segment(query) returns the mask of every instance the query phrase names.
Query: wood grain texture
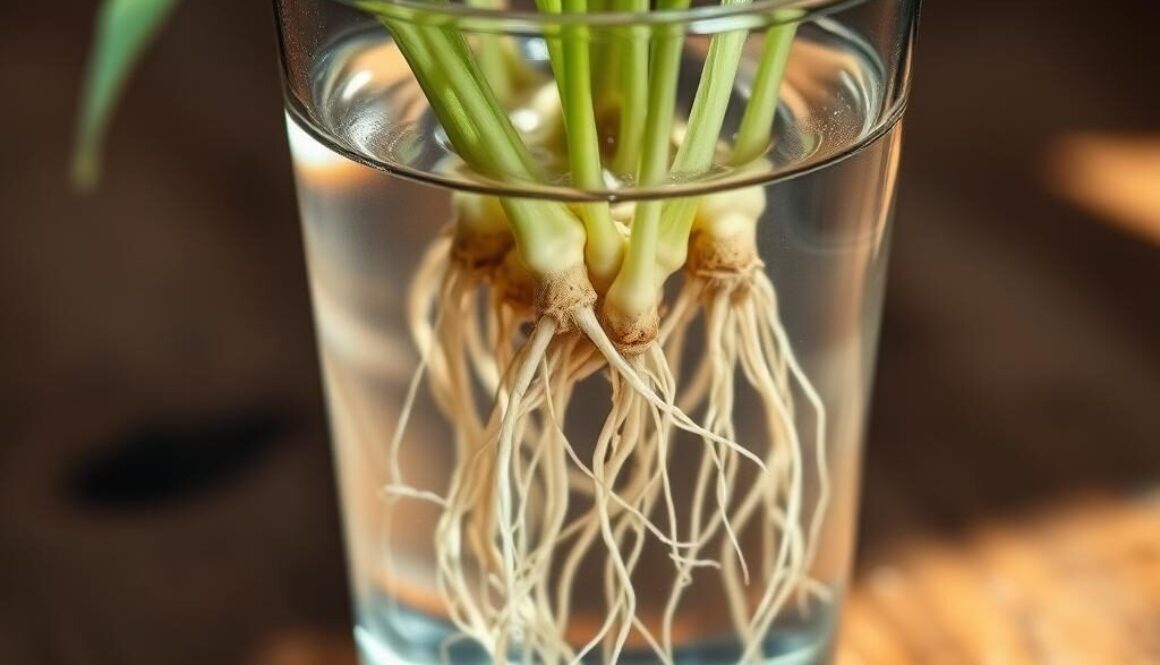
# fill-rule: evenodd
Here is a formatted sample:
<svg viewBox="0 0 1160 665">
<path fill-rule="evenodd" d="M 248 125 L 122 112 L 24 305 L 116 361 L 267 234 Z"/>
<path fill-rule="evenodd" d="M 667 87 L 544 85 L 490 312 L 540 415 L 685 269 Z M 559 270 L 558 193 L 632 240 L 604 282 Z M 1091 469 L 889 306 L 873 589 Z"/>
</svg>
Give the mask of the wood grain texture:
<svg viewBox="0 0 1160 665">
<path fill-rule="evenodd" d="M 1115 663 L 1153 665 L 1160 662 L 1160 497 L 1144 496 L 1134 498 L 1082 497 L 1029 517 L 980 525 L 955 540 L 922 539 L 896 544 L 884 561 L 865 570 L 854 586 L 841 636 L 838 665 L 993 664 Z"/>
</svg>

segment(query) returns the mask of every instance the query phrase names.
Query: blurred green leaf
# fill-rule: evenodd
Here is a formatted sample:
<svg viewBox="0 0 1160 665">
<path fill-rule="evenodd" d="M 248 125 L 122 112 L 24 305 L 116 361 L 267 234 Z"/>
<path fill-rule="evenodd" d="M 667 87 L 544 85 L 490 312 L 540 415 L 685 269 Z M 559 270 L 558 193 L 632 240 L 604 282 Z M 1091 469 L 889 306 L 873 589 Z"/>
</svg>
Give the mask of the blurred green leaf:
<svg viewBox="0 0 1160 665">
<path fill-rule="evenodd" d="M 175 5 L 177 0 L 105 0 L 97 15 L 94 44 L 89 59 L 89 66 L 82 99 L 73 157 L 72 176 L 75 186 L 84 189 L 91 188 L 98 181 L 103 140 L 113 110 L 132 68 Z"/>
</svg>

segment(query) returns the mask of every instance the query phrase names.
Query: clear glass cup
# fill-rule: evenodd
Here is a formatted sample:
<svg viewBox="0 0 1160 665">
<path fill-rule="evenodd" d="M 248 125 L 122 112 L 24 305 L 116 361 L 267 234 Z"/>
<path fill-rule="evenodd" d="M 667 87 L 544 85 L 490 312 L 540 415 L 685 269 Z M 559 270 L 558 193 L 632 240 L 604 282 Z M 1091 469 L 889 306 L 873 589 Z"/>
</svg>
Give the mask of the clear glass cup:
<svg viewBox="0 0 1160 665">
<path fill-rule="evenodd" d="M 547 661 L 816 664 L 829 661 L 850 563 L 862 440 L 879 326 L 894 186 L 918 0 L 771 0 L 638 14 L 617 11 L 547 16 L 524 6 L 429 4 L 412 0 L 276 0 L 290 137 L 341 493 L 360 654 L 366 665 L 441 662 Z M 756 253 L 741 272 L 692 259 L 665 283 L 659 343 L 674 384 L 671 397 L 692 424 L 718 437 L 641 417 L 601 444 L 610 409 L 611 373 L 580 340 L 554 357 L 553 372 L 575 357 L 579 379 L 566 398 L 544 399 L 543 373 L 534 377 L 509 467 L 515 494 L 495 510 L 509 512 L 510 542 L 525 563 L 523 585 L 505 586 L 502 533 L 481 517 L 494 502 L 495 441 L 463 432 L 488 427 L 497 393 L 501 407 L 513 397 L 504 372 L 531 331 L 527 286 L 500 264 L 448 275 L 456 240 L 448 222 L 500 200 L 555 202 L 574 210 L 605 201 L 619 221 L 643 206 L 695 201 L 697 212 L 748 210 L 756 221 Z M 582 35 L 592 59 L 594 108 L 606 164 L 614 164 L 636 100 L 622 54 L 679 50 L 679 78 L 672 105 L 676 151 L 714 39 L 733 34 L 744 41 L 715 150 L 740 142 L 751 97 L 762 94 L 763 54 L 780 44 L 786 49 L 771 137 L 743 163 L 715 157 L 708 168 L 644 182 L 610 166 L 598 188 L 571 184 L 550 54 L 554 37 Z M 464 166 L 389 29 L 460 33 L 544 175 L 526 180 L 493 177 Z M 456 502 L 451 498 L 466 479 L 484 478 Z"/>
</svg>

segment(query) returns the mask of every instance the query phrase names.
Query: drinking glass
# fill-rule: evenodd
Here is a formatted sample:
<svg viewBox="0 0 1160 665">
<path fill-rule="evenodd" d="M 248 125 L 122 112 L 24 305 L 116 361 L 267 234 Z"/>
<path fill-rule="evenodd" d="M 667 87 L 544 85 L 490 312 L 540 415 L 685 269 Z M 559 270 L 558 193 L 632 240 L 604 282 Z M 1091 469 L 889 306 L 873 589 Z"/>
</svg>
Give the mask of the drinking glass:
<svg viewBox="0 0 1160 665">
<path fill-rule="evenodd" d="M 366 665 L 540 661 L 821 664 L 829 660 L 849 570 L 857 503 L 860 455 L 879 327 L 904 105 L 919 0 L 768 0 L 648 12 L 537 13 L 532 6 L 399 1 L 276 0 L 289 135 L 341 496 L 360 657 Z M 691 301 L 705 310 L 678 323 L 683 342 L 665 347 L 676 390 L 671 400 L 697 424 L 713 423 L 709 408 L 728 411 L 731 439 L 768 462 L 766 471 L 712 439 L 677 427 L 616 445 L 660 451 L 667 489 L 653 476 L 632 502 L 637 514 L 618 504 L 608 508 L 613 545 L 591 532 L 595 466 L 615 455 L 597 447 L 610 407 L 610 369 L 598 363 L 574 388 L 564 417 L 550 420 L 542 400 L 515 455 L 523 512 L 511 516 L 516 540 L 540 538 L 550 482 L 534 441 L 557 425 L 575 453 L 566 461 L 564 528 L 538 551 L 541 595 L 515 599 L 504 593 L 484 553 L 498 542 L 472 544 L 472 519 L 447 527 L 451 488 L 471 466 L 497 454 L 494 446 L 463 443 L 463 418 L 488 424 L 503 373 L 490 349 L 498 335 L 526 339 L 532 328 L 525 311 L 503 305 L 493 272 L 462 289 L 448 275 L 449 224 L 466 209 L 500 200 L 560 203 L 574 210 L 605 201 L 616 216 L 650 203 L 758 201 L 756 281 L 777 307 L 760 332 L 747 331 L 744 307 L 714 314 L 710 289 Z M 666 43 L 680 49 L 673 146 L 692 107 L 713 38 L 739 34 L 745 43 L 717 142 L 729 146 L 741 130 L 747 104 L 769 72 L 760 65 L 765 47 L 780 38 L 788 48 L 769 145 L 742 166 L 716 159 L 710 168 L 649 183 L 609 176 L 601 187 L 575 187 L 560 148 L 563 130 L 550 50 L 568 34 L 589 44 L 597 123 L 618 121 L 602 114 L 602 98 L 624 107 L 626 73 L 606 64 L 630 48 L 655 55 Z M 465 166 L 392 33 L 409 28 L 460 33 L 544 175 L 535 179 L 498 179 Z M 746 343 L 771 349 L 773 386 L 764 393 L 746 380 Z M 668 279 L 661 308 L 662 322 L 672 314 L 698 271 L 689 268 Z M 472 629 L 472 612 L 512 617 L 504 642 Z M 547 615 L 561 644 L 548 650 L 531 623 Z M 616 575 L 616 559 L 630 566 L 633 610 Z M 457 371 L 472 388 L 450 397 L 439 389 Z M 438 350 L 446 332 L 468 349 L 457 359 Z M 631 457 L 613 483 L 625 493 L 637 463 Z M 737 371 L 716 379 L 714 363 L 731 363 Z M 625 645 L 617 650 L 615 633 L 627 622 Z"/>
</svg>

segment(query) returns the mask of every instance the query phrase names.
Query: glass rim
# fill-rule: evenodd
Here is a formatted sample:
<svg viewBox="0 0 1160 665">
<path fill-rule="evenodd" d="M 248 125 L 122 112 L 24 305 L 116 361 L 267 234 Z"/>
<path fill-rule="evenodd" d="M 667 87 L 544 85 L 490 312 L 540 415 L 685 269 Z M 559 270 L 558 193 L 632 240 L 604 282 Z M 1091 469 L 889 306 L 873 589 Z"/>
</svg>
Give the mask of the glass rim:
<svg viewBox="0 0 1160 665">
<path fill-rule="evenodd" d="M 450 25 L 486 32 L 543 32 L 544 28 L 567 26 L 581 26 L 594 28 L 647 27 L 685 25 L 689 33 L 709 33 L 724 30 L 747 29 L 807 21 L 865 3 L 870 0 L 757 0 L 643 12 L 605 11 L 586 13 L 552 13 L 479 7 L 454 2 L 432 3 L 428 0 L 333 0 L 373 14 L 393 17 L 421 24 Z"/>
<path fill-rule="evenodd" d="M 350 160 L 376 170 L 419 184 L 492 196 L 559 201 L 569 203 L 595 202 L 620 203 L 687 198 L 786 181 L 808 174 L 857 154 L 878 141 L 901 123 L 907 104 L 905 96 L 896 102 L 882 118 L 857 141 L 843 149 L 816 159 L 807 159 L 783 170 L 762 170 L 743 175 L 732 172 L 718 176 L 682 182 L 671 182 L 649 187 L 632 187 L 621 190 L 610 189 L 584 190 L 565 185 L 498 181 L 477 176 L 465 177 L 435 173 L 398 163 L 374 160 L 348 146 L 336 141 L 293 101 L 286 104 L 285 111 L 298 128 L 315 140 Z"/>
</svg>

